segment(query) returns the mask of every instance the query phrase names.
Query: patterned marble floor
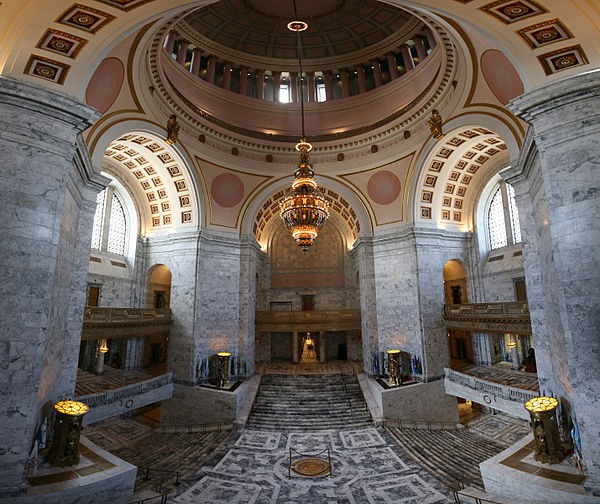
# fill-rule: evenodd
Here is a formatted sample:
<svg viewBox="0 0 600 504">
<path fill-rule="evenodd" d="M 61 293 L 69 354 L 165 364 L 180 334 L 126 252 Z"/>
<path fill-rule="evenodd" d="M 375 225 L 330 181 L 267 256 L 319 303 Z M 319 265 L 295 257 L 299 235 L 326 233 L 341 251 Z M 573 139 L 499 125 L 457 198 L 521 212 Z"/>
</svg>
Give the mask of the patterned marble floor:
<svg viewBox="0 0 600 504">
<path fill-rule="evenodd" d="M 278 362 L 266 364 L 256 364 L 257 373 L 264 374 L 280 374 L 289 375 L 300 374 L 304 375 L 309 374 L 346 374 L 359 373 L 363 372 L 362 363 L 343 361 L 331 361 L 323 364 L 317 363 L 305 363 L 301 362 L 297 364 L 289 362 Z"/>
<path fill-rule="evenodd" d="M 514 370 L 509 369 L 504 366 L 474 366 L 461 370 L 461 372 L 492 382 L 538 392 L 539 388 L 537 374 Z"/>
<path fill-rule="evenodd" d="M 468 426 L 469 431 L 496 442 L 507 447 L 515 443 L 530 433 L 531 429 L 527 421 L 501 414 L 492 415 L 486 414 L 470 422 Z"/>
<path fill-rule="evenodd" d="M 447 504 L 452 500 L 441 484 L 420 468 L 393 442 L 383 430 L 370 427 L 354 430 L 299 432 L 273 432 L 240 430 L 226 448 L 194 478 L 185 482 L 177 491 L 177 496 L 170 501 L 181 504 L 277 504 Z M 318 452 L 330 446 L 333 477 L 304 478 L 299 476 L 288 479 L 288 467 L 291 448 L 295 460 Z"/>
<path fill-rule="evenodd" d="M 113 368 L 109 366 L 105 366 L 104 374 L 99 376 L 94 373 L 78 369 L 77 376 L 75 395 L 77 397 L 113 389 L 140 382 L 161 374 L 165 373 L 165 366 L 164 364 L 137 371 L 127 371 Z"/>
</svg>

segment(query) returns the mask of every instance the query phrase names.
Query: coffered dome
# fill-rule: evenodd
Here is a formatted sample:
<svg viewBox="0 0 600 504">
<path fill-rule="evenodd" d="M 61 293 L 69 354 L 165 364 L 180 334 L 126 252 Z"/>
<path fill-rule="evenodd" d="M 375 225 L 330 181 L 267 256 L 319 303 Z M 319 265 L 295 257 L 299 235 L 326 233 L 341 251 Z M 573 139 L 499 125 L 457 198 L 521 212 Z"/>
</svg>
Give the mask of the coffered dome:
<svg viewBox="0 0 600 504">
<path fill-rule="evenodd" d="M 267 0 L 223 0 L 209 6 L 202 8 L 187 16 L 183 22 L 200 35 L 227 48 L 254 56 L 278 59 L 296 58 L 296 37 L 286 27 L 287 23 L 295 17 L 292 0 L 275 1 Z M 309 28 L 303 35 L 304 56 L 308 59 L 325 58 L 353 53 L 380 42 L 402 29 L 415 18 L 405 11 L 374 0 L 298 0 L 297 5 L 298 17 L 308 22 Z"/>
</svg>

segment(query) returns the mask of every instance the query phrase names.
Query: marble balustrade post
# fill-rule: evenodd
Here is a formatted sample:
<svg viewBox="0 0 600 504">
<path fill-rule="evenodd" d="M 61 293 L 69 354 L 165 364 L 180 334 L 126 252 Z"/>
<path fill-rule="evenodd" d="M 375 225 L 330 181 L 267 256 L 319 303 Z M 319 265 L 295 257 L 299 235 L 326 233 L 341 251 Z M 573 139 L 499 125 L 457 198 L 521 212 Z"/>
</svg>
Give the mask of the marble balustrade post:
<svg viewBox="0 0 600 504">
<path fill-rule="evenodd" d="M 579 426 L 584 461 L 589 476 L 583 485 L 593 494 L 600 495 L 600 425 L 597 405 L 600 398 L 600 377 L 599 370 L 600 340 L 598 335 L 600 304 L 600 220 L 600 141 L 600 69 L 553 81 L 513 99 L 507 107 L 531 125 L 528 132 L 518 161 L 502 173 L 503 178 L 514 187 L 523 238 L 523 253 L 528 299 L 540 387 L 569 401 Z"/>
<path fill-rule="evenodd" d="M 100 175 L 100 167 L 93 168 L 81 133 L 100 117 L 97 111 L 67 95 L 33 83 L 2 76 L 0 80 L 0 143 L 3 196 L 0 200 L 0 246 L 2 254 L 0 270 L 3 279 L 0 298 L 3 350 L 0 356 L 0 366 L 3 370 L 3 385 L 0 394 L 0 436 L 3 454 L 0 463 L 0 498 L 18 495 L 25 489 L 23 478 L 25 463 L 38 428 L 56 400 L 65 395 L 74 396 L 90 251 L 91 235 L 96 195 L 109 181 Z"/>
</svg>

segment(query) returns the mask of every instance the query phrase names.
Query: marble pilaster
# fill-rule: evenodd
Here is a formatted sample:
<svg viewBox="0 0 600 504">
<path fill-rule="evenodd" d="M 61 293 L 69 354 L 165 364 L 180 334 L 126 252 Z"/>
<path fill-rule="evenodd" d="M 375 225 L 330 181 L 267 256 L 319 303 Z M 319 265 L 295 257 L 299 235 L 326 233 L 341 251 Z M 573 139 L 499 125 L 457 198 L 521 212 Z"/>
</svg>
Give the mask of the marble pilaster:
<svg viewBox="0 0 600 504">
<path fill-rule="evenodd" d="M 598 421 L 600 339 L 598 335 L 600 304 L 600 257 L 597 252 L 600 242 L 600 171 L 598 167 L 600 163 L 600 69 L 548 83 L 511 101 L 509 108 L 531 124 L 520 158 L 503 176 L 515 188 L 521 221 L 524 246 L 523 253 L 538 371 L 550 376 L 550 365 L 556 378 L 549 390 L 570 402 L 580 430 L 583 455 L 588 473 L 586 488 L 600 496 L 600 425 Z M 545 388 L 540 378 L 540 389 Z"/>
<path fill-rule="evenodd" d="M 28 82 L 0 76 L 0 157 L 2 161 L 3 196 L 0 202 L 0 246 L 2 250 L 0 309 L 3 313 L 0 364 L 2 375 L 0 438 L 4 440 L 2 460 L 0 464 L 0 497 L 14 495 L 21 491 L 24 465 L 43 415 L 49 413 L 52 403 L 62 395 L 73 395 L 83 309 L 95 195 L 107 182 L 91 165 L 84 142 L 77 136 L 100 116 L 96 111 L 68 96 Z"/>
</svg>

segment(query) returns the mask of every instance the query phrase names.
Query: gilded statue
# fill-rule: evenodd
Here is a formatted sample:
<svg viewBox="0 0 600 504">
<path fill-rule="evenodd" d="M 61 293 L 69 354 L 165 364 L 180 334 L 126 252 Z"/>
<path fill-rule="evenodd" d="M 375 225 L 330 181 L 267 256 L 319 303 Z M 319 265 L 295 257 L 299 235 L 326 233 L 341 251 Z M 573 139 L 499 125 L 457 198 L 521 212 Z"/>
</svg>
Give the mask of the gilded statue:
<svg viewBox="0 0 600 504">
<path fill-rule="evenodd" d="M 430 127 L 431 133 L 434 138 L 439 139 L 443 137 L 442 126 L 442 119 L 438 111 L 434 109 L 432 112 L 432 116 L 427 121 Z"/>
<path fill-rule="evenodd" d="M 181 126 L 177 122 L 177 117 L 173 113 L 170 117 L 167 123 L 167 138 L 166 140 L 167 144 L 172 145 L 176 143 L 178 139 L 178 134 Z"/>
</svg>

